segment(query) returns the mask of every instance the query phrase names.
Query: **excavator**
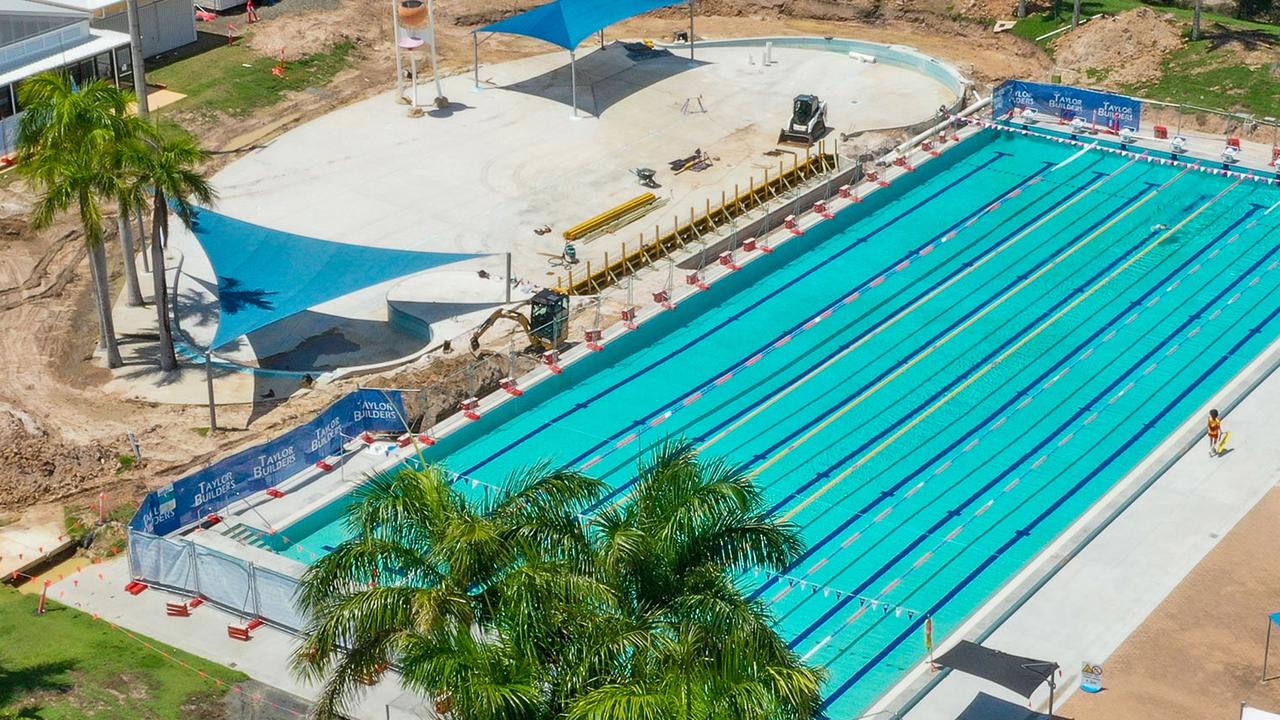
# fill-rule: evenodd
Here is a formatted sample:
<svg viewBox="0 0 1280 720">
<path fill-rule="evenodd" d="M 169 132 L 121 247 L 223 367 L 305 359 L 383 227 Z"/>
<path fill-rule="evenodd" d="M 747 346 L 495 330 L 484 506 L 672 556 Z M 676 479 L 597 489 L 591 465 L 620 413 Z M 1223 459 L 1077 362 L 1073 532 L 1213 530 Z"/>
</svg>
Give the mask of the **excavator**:
<svg viewBox="0 0 1280 720">
<path fill-rule="evenodd" d="M 480 348 L 482 336 L 498 321 L 504 319 L 514 321 L 522 327 L 529 341 L 531 347 L 539 351 L 553 350 L 561 346 L 567 340 L 568 326 L 568 297 L 547 288 L 536 293 L 529 301 L 529 317 L 514 309 L 500 308 L 490 315 L 477 329 L 470 339 L 470 346 L 473 352 Z"/>
</svg>

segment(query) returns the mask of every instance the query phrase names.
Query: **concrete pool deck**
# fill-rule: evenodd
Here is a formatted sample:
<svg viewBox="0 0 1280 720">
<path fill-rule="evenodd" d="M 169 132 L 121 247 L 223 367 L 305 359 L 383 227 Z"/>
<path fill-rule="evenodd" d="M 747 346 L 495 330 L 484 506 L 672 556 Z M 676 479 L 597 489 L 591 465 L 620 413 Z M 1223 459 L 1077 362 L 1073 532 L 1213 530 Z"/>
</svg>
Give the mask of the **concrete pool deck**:
<svg viewBox="0 0 1280 720">
<path fill-rule="evenodd" d="M 951 89 L 924 74 L 885 63 L 863 63 L 840 52 L 774 47 L 770 64 L 764 65 L 760 47 L 699 47 L 695 64 L 678 52 L 636 61 L 619 42 L 578 58 L 579 117 L 573 117 L 568 103 L 569 69 L 563 52 L 481 67 L 481 90 L 470 75 L 445 78 L 441 84 L 453 105 L 414 119 L 391 91 L 317 118 L 239 159 L 214 177 L 219 212 L 279 230 L 322 239 L 401 249 L 498 254 L 449 267 L 476 275 L 483 269 L 494 277 L 493 292 L 469 300 L 481 305 L 457 316 L 435 318 L 436 337 L 451 337 L 476 324 L 504 299 L 505 253 L 513 253 L 512 277 L 528 287 L 556 285 L 565 229 L 648 191 L 637 183 L 633 168 L 655 168 L 661 207 L 612 234 L 577 244 L 582 266 L 617 254 L 624 240 L 634 249 L 640 234 L 721 201 L 721 195 L 792 162 L 794 149 L 771 155 L 796 93 L 816 93 L 829 104 L 828 123 L 838 133 L 908 125 L 932 118 L 938 107 L 957 100 Z M 324 321 L 386 321 L 388 284 L 313 307 L 319 321 L 306 327 L 274 327 L 223 355 L 250 364 L 316 335 Z M 198 344 L 212 337 L 217 314 L 206 312 L 216 301 L 208 287 L 213 271 L 189 232 L 177 229 L 171 243 L 183 256 L 181 292 L 192 310 L 181 324 Z M 428 272 L 401 284 L 399 294 L 421 304 L 458 302 L 447 273 Z M 708 169 L 673 175 L 667 163 L 692 153 L 701 148 L 716 159 Z M 358 365 L 399 356 L 373 348 L 337 354 L 337 364 Z M 419 87 L 419 99 L 427 104 L 435 90 L 427 81 Z M 546 224 L 553 232 L 539 236 L 532 231 Z"/>
<path fill-rule="evenodd" d="M 1054 661 L 1063 668 L 1055 695 L 1055 714 L 1078 688 L 1082 662 L 1106 664 L 1106 660 L 1218 543 L 1280 480 L 1280 445 L 1270 441 L 1265 431 L 1280 426 L 1280 375 L 1273 372 L 1280 361 L 1280 343 L 1275 343 L 1215 397 L 1212 406 L 1226 408 L 1243 393 L 1243 397 L 1224 418 L 1224 428 L 1232 433 L 1229 452 L 1222 457 L 1209 457 L 1203 434 L 1205 412 L 1199 412 L 1163 444 L 961 628 L 935 628 L 939 655 L 960 638 L 978 641 L 987 625 L 1007 615 L 981 644 L 1015 654 Z M 1042 686 L 1030 701 L 982 679 L 950 672 L 903 716 L 897 714 L 906 702 L 937 678 L 922 664 L 872 708 L 873 717 L 902 717 L 908 720 L 953 720 L 981 691 L 1042 713 L 1048 710 L 1048 685 Z M 1069 553 L 1111 514 L 1124 510 L 1074 556 Z M 1047 582 L 1022 602 L 1035 581 L 1052 567 L 1057 570 Z M 1141 488 L 1163 462 L 1173 462 L 1144 492 Z M 1224 698 L 1224 712 L 1234 711 L 1240 698 Z M 1182 451 L 1191 440 L 1196 443 L 1184 455 Z M 1142 493 L 1126 507 L 1135 490 Z"/>
</svg>

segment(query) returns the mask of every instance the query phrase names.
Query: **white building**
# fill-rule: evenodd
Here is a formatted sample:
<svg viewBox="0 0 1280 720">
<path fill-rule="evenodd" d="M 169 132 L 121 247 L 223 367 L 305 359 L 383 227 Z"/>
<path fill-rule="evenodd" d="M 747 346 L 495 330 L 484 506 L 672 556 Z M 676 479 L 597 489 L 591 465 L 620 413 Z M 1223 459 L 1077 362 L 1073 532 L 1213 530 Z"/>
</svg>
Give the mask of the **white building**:
<svg viewBox="0 0 1280 720">
<path fill-rule="evenodd" d="M 143 55 L 148 58 L 196 41 L 196 27 L 192 0 L 139 0 L 139 18 Z M 38 0 L 48 5 L 78 11 L 89 16 L 92 28 L 127 33 L 128 27 L 125 2 L 121 0 Z"/>
<path fill-rule="evenodd" d="M 69 10 L 27 0 L 0 0 L 0 154 L 7 155 L 13 152 L 21 107 L 17 95 L 17 86 L 22 80 L 44 71 L 64 69 L 78 82 L 98 78 L 109 79 L 126 86 L 132 82 L 128 34 L 92 28 L 88 14 L 81 11 Z"/>
</svg>

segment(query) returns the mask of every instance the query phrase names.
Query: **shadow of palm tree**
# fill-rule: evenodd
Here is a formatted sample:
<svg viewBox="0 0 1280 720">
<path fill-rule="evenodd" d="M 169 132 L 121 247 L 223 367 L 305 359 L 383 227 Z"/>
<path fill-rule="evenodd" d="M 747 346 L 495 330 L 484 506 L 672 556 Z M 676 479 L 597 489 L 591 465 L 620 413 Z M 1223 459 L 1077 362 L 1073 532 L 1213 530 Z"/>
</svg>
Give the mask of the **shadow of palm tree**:
<svg viewBox="0 0 1280 720">
<path fill-rule="evenodd" d="M 234 314 L 248 308 L 254 308 L 264 310 L 272 310 L 276 306 L 267 298 L 279 292 L 260 289 L 244 288 L 238 279 L 226 277 L 219 277 L 218 292 L 219 303 L 224 314 Z"/>
<path fill-rule="evenodd" d="M 1233 42 L 1237 42 L 1248 51 L 1273 49 L 1280 45 L 1280 36 L 1265 30 L 1236 27 L 1229 27 L 1219 23 L 1214 23 L 1204 35 L 1204 39 L 1208 41 L 1208 47 L 1210 51 L 1216 51 Z"/>
<path fill-rule="evenodd" d="M 15 669 L 0 667 L 0 707 L 5 707 L 33 693 L 69 693 L 74 687 L 67 674 L 79 667 L 77 663 L 70 660 L 52 661 Z M 24 707 L 19 713 L 28 713 L 34 708 Z"/>
</svg>

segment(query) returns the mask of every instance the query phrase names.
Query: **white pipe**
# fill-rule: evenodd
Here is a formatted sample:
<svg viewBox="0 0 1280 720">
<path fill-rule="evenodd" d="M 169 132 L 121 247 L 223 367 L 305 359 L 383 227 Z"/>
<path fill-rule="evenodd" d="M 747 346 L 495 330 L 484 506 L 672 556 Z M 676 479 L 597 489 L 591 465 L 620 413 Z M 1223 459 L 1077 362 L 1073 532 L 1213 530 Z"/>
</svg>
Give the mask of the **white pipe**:
<svg viewBox="0 0 1280 720">
<path fill-rule="evenodd" d="M 571 50 L 569 53 L 571 60 L 571 101 L 573 109 L 573 117 L 578 118 L 578 111 L 576 99 L 577 94 L 576 91 L 576 61 L 575 52 Z"/>
<path fill-rule="evenodd" d="M 427 0 L 428 11 L 431 40 L 430 59 L 432 71 L 436 92 L 436 104 L 444 97 L 442 90 L 437 64 L 436 31 L 436 27 L 434 17 L 434 0 Z"/>
<path fill-rule="evenodd" d="M 400 27 L 398 21 L 398 11 L 397 0 L 391 0 L 392 17 L 393 25 L 393 42 L 396 70 L 396 74 L 398 93 L 398 100 L 403 97 L 404 93 L 403 64 L 400 45 L 399 47 L 400 33 Z"/>
</svg>

